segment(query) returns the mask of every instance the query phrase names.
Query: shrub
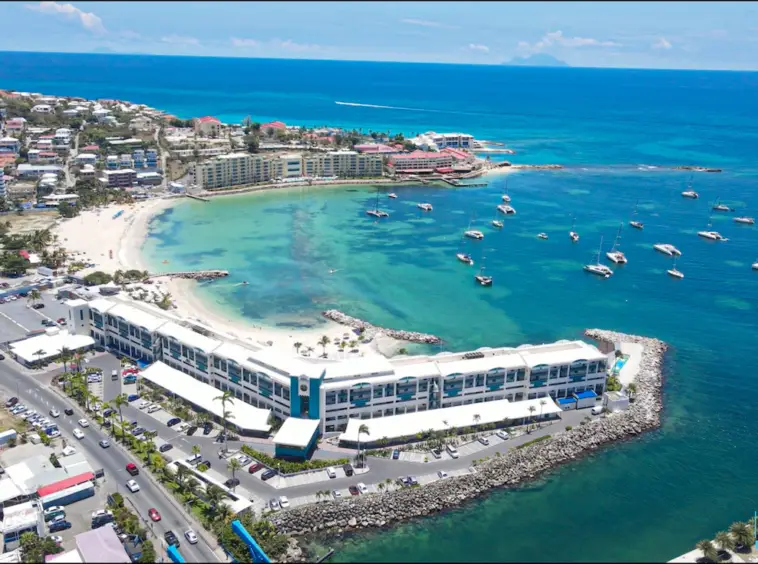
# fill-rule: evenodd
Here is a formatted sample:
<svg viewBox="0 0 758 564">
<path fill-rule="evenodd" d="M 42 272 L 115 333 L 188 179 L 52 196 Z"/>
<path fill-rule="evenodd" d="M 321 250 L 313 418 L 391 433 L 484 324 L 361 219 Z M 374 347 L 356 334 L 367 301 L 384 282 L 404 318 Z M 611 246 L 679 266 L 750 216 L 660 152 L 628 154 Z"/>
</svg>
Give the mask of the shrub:
<svg viewBox="0 0 758 564">
<path fill-rule="evenodd" d="M 241 451 L 252 457 L 263 464 L 273 469 L 278 469 L 284 474 L 294 473 L 308 470 L 326 468 L 332 466 L 338 466 L 346 464 L 351 461 L 347 458 L 343 458 L 335 460 L 320 460 L 320 459 L 297 462 L 278 459 L 267 454 L 256 450 L 246 445 L 241 445 Z"/>
<path fill-rule="evenodd" d="M 551 435 L 544 435 L 546 436 L 539 437 L 516 447 L 518 449 L 520 449 L 551 438 Z"/>
<path fill-rule="evenodd" d="M 573 429 L 574 428 L 570 425 L 567 425 L 565 428 L 566 431 L 569 431 Z"/>
</svg>

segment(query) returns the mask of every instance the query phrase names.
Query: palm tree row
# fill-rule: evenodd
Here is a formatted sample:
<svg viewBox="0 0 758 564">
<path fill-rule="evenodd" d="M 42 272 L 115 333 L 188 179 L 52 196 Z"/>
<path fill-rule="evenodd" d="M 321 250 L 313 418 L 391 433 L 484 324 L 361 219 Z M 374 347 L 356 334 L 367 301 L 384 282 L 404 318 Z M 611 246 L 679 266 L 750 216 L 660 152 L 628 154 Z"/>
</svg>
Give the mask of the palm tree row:
<svg viewBox="0 0 758 564">
<path fill-rule="evenodd" d="M 726 551 L 741 550 L 750 550 L 756 539 L 752 525 L 744 522 L 735 522 L 729 527 L 729 531 L 722 531 L 717 533 L 715 537 L 715 542 L 708 540 L 700 540 L 695 547 L 703 553 L 702 561 L 713 562 L 718 562 L 720 558 L 717 546 L 722 550 Z"/>
</svg>

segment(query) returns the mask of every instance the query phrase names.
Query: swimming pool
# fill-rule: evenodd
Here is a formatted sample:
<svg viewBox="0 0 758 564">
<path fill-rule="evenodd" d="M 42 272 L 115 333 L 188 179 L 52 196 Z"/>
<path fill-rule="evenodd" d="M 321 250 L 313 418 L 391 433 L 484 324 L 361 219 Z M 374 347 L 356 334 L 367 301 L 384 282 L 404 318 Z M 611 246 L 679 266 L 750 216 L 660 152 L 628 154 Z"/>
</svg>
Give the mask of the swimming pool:
<svg viewBox="0 0 758 564">
<path fill-rule="evenodd" d="M 612 371 L 614 375 L 617 375 L 626 363 L 627 362 L 629 357 L 625 355 L 617 360 Z"/>
</svg>

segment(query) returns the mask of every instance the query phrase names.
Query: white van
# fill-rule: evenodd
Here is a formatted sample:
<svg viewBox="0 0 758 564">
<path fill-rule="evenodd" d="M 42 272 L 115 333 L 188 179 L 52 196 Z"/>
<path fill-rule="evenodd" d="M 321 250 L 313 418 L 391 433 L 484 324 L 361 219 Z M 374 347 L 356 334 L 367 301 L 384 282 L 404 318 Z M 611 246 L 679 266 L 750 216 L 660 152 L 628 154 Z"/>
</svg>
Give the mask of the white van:
<svg viewBox="0 0 758 564">
<path fill-rule="evenodd" d="M 451 445 L 446 445 L 446 449 L 450 456 L 454 459 L 455 459 L 459 458 L 459 454 L 456 448 Z"/>
<path fill-rule="evenodd" d="M 597 405 L 593 407 L 591 411 L 593 415 L 597 415 L 601 414 L 604 410 L 604 406 L 602 405 Z"/>
<path fill-rule="evenodd" d="M 337 475 L 334 469 L 330 467 L 328 467 L 327 469 L 326 467 L 326 472 L 329 478 L 332 479 L 336 478 Z"/>
</svg>

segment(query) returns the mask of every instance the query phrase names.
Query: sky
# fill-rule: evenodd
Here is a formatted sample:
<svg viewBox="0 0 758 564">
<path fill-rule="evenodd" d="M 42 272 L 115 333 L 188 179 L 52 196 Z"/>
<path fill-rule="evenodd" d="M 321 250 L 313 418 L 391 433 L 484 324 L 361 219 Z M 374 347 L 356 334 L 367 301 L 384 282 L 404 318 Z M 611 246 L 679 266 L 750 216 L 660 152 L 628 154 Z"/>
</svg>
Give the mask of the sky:
<svg viewBox="0 0 758 564">
<path fill-rule="evenodd" d="M 574 66 L 606 67 L 758 70 L 758 3 L 743 2 L 318 2 L 0 2 L 0 51 L 23 51 L 317 59 L 484 64 L 499 64 L 510 59 L 540 53 L 552 55 Z"/>
</svg>

